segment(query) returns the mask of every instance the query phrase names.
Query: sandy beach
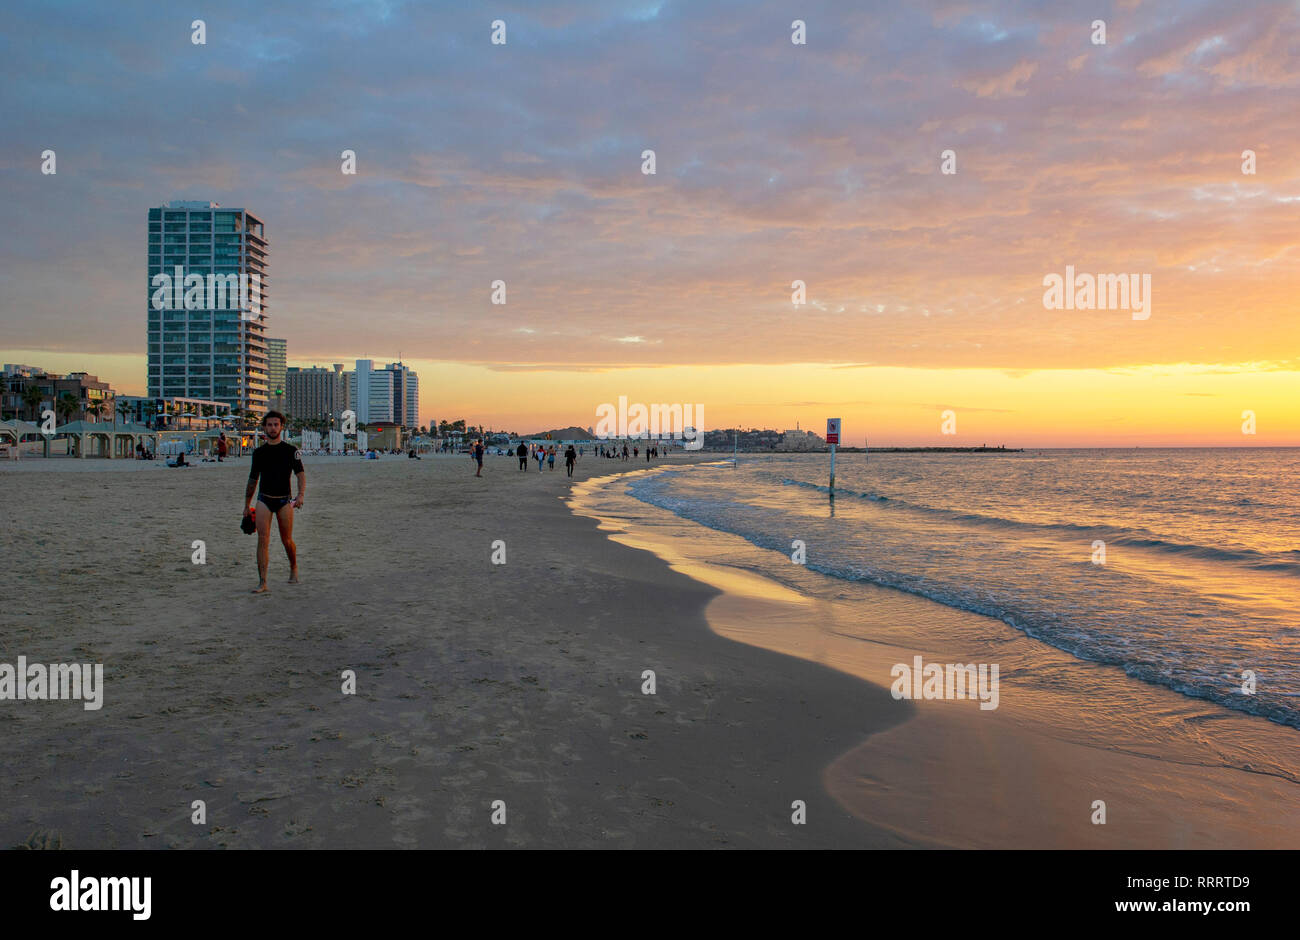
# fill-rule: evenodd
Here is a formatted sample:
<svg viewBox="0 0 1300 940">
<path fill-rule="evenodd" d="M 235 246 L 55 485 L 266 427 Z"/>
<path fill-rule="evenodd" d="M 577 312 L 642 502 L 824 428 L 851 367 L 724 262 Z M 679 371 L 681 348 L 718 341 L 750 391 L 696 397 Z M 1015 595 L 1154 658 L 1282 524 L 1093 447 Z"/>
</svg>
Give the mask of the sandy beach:
<svg viewBox="0 0 1300 940">
<path fill-rule="evenodd" d="M 1006 625 L 893 591 L 860 584 L 862 595 L 828 605 L 742 568 L 711 565 L 703 529 L 638 504 L 634 526 L 607 474 L 644 471 L 645 463 L 582 459 L 574 497 L 563 470 L 521 473 L 513 458 L 490 456 L 478 480 L 467 457 L 308 460 L 308 500 L 295 525 L 304 583 L 292 587 L 277 539 L 272 541 L 270 596 L 252 597 L 254 541 L 236 526 L 248 460 L 176 471 L 129 461 L 26 461 L 0 470 L 9 511 L 4 541 L 9 566 L 2 661 L 104 663 L 104 708 L 86 712 L 78 702 L 2 702 L 8 792 L 0 818 L 4 845 L 32 842 L 80 848 L 677 847 L 1294 847 L 1300 827 L 1293 729 L 1268 727 L 1291 743 L 1246 771 L 1224 755 L 1251 743 L 1259 719 L 1237 715 L 1206 724 L 1181 697 L 1097 668 L 1097 687 L 1129 681 L 1151 710 L 1187 709 L 1197 739 L 1146 750 L 1098 704 L 1052 702 L 1050 689 L 1025 683 L 995 711 L 892 699 L 881 676 L 913 650 L 942 657 L 962 651 L 924 647 L 927 623 L 988 635 Z M 836 621 L 866 611 L 876 640 L 863 643 Z M 1107 800 L 1109 825 L 1090 824 L 1090 803 Z M 1041 645 L 1008 635 L 1005 663 L 1014 664 L 1019 644 Z M 341 694 L 343 670 L 355 671 L 357 694 Z M 206 801 L 206 825 L 191 822 L 192 801 Z M 506 564 L 492 565 L 493 541 L 506 542 Z M 192 564 L 194 540 L 205 541 L 206 565 Z M 505 801 L 506 825 L 491 823 L 495 800 Z M 792 824 L 792 803 L 802 800 L 808 823 Z M 642 694 L 644 671 L 654 670 L 656 694 Z"/>
<path fill-rule="evenodd" d="M 201 848 L 899 846 L 915 843 L 857 819 L 824 791 L 822 773 L 832 760 L 902 716 L 884 694 L 843 673 L 716 636 L 703 613 L 715 590 L 672 571 L 649 553 L 612 543 L 560 500 L 570 487 L 563 470 L 520 473 L 513 458 L 489 457 L 482 479 L 473 478 L 469 457 L 309 461 L 308 503 L 295 522 L 304 583 L 290 587 L 282 552 L 273 539 L 270 596 L 252 597 L 254 541 L 237 526 L 247 460 L 178 471 L 131 462 L 27 461 L 0 471 L 8 509 L 4 557 L 11 559 L 3 618 L 3 661 L 104 663 L 104 708 L 87 712 L 76 702 L 4 702 L 0 748 L 9 776 L 0 832 L 6 846 L 34 841 L 78 848 Z M 574 479 L 636 465 L 586 458 Z M 341 672 L 356 671 L 357 695 L 341 694 Z M 806 801 L 808 825 L 790 823 L 794 800 Z M 491 565 L 492 541 L 506 541 L 507 564 Z M 191 823 L 192 801 L 206 801 L 207 825 Z M 191 564 L 193 540 L 206 541 L 207 564 Z M 494 800 L 506 801 L 506 825 L 490 823 Z M 656 695 L 641 694 L 646 669 L 656 672 Z"/>
</svg>

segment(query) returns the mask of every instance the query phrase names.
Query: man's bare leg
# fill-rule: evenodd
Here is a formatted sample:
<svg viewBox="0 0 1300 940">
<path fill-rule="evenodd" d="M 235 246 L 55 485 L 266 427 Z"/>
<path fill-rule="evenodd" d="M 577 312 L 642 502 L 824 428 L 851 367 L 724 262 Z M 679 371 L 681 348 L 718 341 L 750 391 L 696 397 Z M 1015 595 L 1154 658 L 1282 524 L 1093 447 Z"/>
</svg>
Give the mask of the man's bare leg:
<svg viewBox="0 0 1300 940">
<path fill-rule="evenodd" d="M 294 511 L 290 502 L 279 509 L 276 514 L 277 528 L 291 568 L 288 583 L 293 584 L 299 583 L 296 555 L 296 546 L 292 536 Z"/>
<path fill-rule="evenodd" d="M 259 499 L 256 504 L 255 517 L 258 542 L 256 554 L 259 579 L 259 586 L 251 592 L 255 594 L 268 592 L 267 575 L 269 560 L 269 547 L 270 529 L 272 513 L 266 505 Z"/>
</svg>

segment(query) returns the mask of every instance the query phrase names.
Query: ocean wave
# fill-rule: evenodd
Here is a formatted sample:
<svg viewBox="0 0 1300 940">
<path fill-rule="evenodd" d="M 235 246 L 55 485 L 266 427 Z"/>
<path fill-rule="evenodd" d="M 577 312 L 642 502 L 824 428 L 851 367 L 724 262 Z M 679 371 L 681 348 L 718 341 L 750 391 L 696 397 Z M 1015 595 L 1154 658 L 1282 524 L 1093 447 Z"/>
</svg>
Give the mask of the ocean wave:
<svg viewBox="0 0 1300 940">
<path fill-rule="evenodd" d="M 1147 644 L 1134 645 L 1134 637 L 1115 632 L 1102 621 L 1089 624 L 1076 620 L 1084 611 L 1053 610 L 1022 603 L 1030 595 L 1000 594 L 863 562 L 824 558 L 805 562 L 807 569 L 838 580 L 869 583 L 919 596 L 951 608 L 994 618 L 1029 636 L 1083 660 L 1121 667 L 1130 677 L 1300 729 L 1300 712 L 1290 696 L 1246 696 L 1233 693 L 1231 684 L 1182 673 L 1178 662 L 1166 660 Z M 736 535 L 758 547 L 784 554 L 789 551 L 788 537 L 767 531 L 756 531 L 742 523 L 743 510 L 755 508 L 739 501 L 683 496 L 672 493 L 665 475 L 628 485 L 627 492 L 642 501 L 709 528 Z M 1264 557 L 1260 553 L 1181 544 L 1138 535 L 1115 536 L 1112 530 L 1088 526 L 1042 525 L 932 509 L 960 521 L 1011 525 L 1017 528 L 1048 528 L 1106 532 L 1109 542 L 1127 542 L 1156 550 L 1236 562 Z M 904 503 L 885 496 L 837 489 L 837 495 L 865 499 L 875 503 Z M 828 488 L 798 480 L 786 482 L 827 493 Z M 1287 562 L 1273 566 L 1293 573 L 1300 565 Z"/>
<path fill-rule="evenodd" d="M 1027 531 L 1071 533 L 1086 537 L 1103 539 L 1107 544 L 1154 550 L 1174 555 L 1240 564 L 1250 568 L 1300 576 L 1300 549 L 1281 553 L 1266 553 L 1247 548 L 1229 548 L 1173 541 L 1143 529 L 1130 529 L 1117 533 L 1115 527 L 1091 524 L 1032 522 L 985 514 L 944 509 L 884 495 L 836 488 L 835 496 L 859 499 L 899 509 L 907 509 L 959 523 L 967 523 L 994 529 L 1011 529 Z M 781 483 L 830 494 L 830 487 L 785 477 Z"/>
</svg>

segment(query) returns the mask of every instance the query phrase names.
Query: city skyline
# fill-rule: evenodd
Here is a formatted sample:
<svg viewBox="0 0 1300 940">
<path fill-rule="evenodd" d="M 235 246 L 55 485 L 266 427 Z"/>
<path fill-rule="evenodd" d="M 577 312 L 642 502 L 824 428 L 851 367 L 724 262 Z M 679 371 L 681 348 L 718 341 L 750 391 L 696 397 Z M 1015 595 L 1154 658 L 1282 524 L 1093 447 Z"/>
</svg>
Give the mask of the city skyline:
<svg viewBox="0 0 1300 940">
<path fill-rule="evenodd" d="M 1300 444 L 1295 204 L 1300 186 L 1291 109 L 1300 75 L 1286 51 L 1300 33 L 1293 5 L 1262 2 L 1243 7 L 941 3 L 922 10 L 755 7 L 737 24 L 722 4 L 506 4 L 492 15 L 448 6 L 346 4 L 313 21 L 238 2 L 207 22 L 206 45 L 190 44 L 189 17 L 146 17 L 136 4 L 71 37 L 21 3 L 0 13 L 0 24 L 34 38 L 15 52 L 14 81 L 0 95 L 14 126 L 0 183 L 17 224 L 0 237 L 0 267 L 25 273 L 0 279 L 4 308 L 29 313 L 6 327 L 5 359 L 97 374 L 127 394 L 145 394 L 137 318 L 138 223 L 143 208 L 174 199 L 207 199 L 257 212 L 275 249 L 275 308 L 268 332 L 289 340 L 288 365 L 400 356 L 421 375 L 421 416 L 455 415 L 518 428 L 589 424 L 602 401 L 703 401 L 713 425 L 791 427 L 843 416 L 847 441 L 1025 445 Z M 1068 270 L 1150 278 L 1150 316 L 1045 303 L 1044 279 Z M 108 123 L 69 107 L 31 107 L 93 79 Z M 137 151 L 163 111 L 186 116 L 162 153 Z M 53 72 L 28 59 L 29 49 L 60 50 L 64 67 Z M 508 43 L 491 45 L 489 22 L 498 15 L 509 24 Z M 57 174 L 40 174 L 42 147 L 58 153 Z M 791 43 L 792 16 L 807 22 L 806 44 Z M 940 435 L 944 410 L 957 413 L 956 435 Z M 495 281 L 508 286 L 507 303 L 492 303 Z M 807 303 L 791 303 L 799 280 Z"/>
</svg>

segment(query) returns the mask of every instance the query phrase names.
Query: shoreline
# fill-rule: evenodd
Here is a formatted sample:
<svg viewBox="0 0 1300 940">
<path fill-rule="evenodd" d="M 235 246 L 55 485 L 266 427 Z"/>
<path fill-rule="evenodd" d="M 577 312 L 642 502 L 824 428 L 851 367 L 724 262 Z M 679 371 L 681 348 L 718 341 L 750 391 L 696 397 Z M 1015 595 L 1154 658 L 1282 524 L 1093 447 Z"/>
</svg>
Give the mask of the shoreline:
<svg viewBox="0 0 1300 940">
<path fill-rule="evenodd" d="M 836 583 L 832 600 L 770 577 L 774 553 L 638 501 L 584 484 L 574 501 L 575 510 L 595 515 L 610 538 L 655 553 L 674 569 L 721 591 L 705 612 L 711 630 L 725 637 L 825 665 L 858 678 L 880 693 L 890 684 L 891 666 L 921 654 L 926 661 L 963 661 L 975 635 L 1003 650 L 1003 690 L 1000 708 L 982 713 L 975 702 L 885 700 L 888 708 L 914 706 L 908 718 L 846 750 L 824 768 L 825 788 L 853 815 L 907 839 L 958 847 L 1005 848 L 1291 848 L 1300 843 L 1300 731 L 1128 678 L 1119 668 L 1077 660 L 996 620 L 892 589 L 859 582 Z M 1015 659 L 1027 650 L 1035 672 L 1084 671 L 1098 694 L 1095 702 L 1053 701 L 1053 689 Z M 1143 733 L 1143 710 L 1189 728 L 1186 736 L 1147 739 Z M 1091 823 L 1093 800 L 1107 803 L 1107 825 Z M 1121 720 L 1107 713 L 1120 702 L 1138 711 Z M 822 578 L 814 572 L 792 572 L 788 578 Z M 928 624 L 924 634 L 898 624 Z"/>
<path fill-rule="evenodd" d="M 26 559 L 8 573 L 10 605 L 0 616 L 0 661 L 104 663 L 104 707 L 85 712 L 77 702 L 0 702 L 0 754 L 10 774 L 0 841 L 13 846 L 34 833 L 56 833 L 66 848 L 563 848 L 1294 847 L 1300 827 L 1296 784 L 1267 772 L 1297 735 L 1250 737 L 1255 719 L 1147 686 L 1113 668 L 1077 662 L 993 620 L 871 584 L 838 583 L 832 597 L 810 589 L 816 571 L 771 569 L 772 553 L 635 501 L 599 521 L 574 507 L 587 491 L 609 495 L 645 465 L 584 457 L 571 485 L 562 470 L 520 473 L 513 457 L 488 457 L 481 479 L 463 454 L 425 460 L 309 459 L 309 502 L 295 524 L 305 584 L 290 588 L 273 538 L 270 596 L 250 597 L 253 543 L 238 531 L 234 510 L 247 470 L 237 462 L 203 465 L 207 475 L 115 473 L 77 477 L 78 487 L 51 489 L 42 473 L 16 473 L 3 480 L 13 508 L 3 544 Z M 889 663 L 952 659 L 993 642 L 1004 665 L 1000 708 L 982 713 L 975 702 L 894 701 L 887 688 Z M 1144 742 L 1141 721 L 1120 722 L 1114 695 L 1176 719 L 1186 738 Z M 1092 700 L 1057 702 L 1050 681 L 1054 669 L 1089 670 Z M 715 462 L 703 456 L 660 460 L 650 473 Z M 1108 825 L 1089 823 L 1094 798 L 1107 800 Z M 207 565 L 191 565 L 191 541 L 206 539 Z M 357 695 L 340 694 L 341 670 L 356 671 Z M 192 800 L 208 802 L 207 825 L 190 823 Z M 489 823 L 495 799 L 510 807 L 506 827 Z M 507 543 L 508 564 L 491 564 L 495 541 Z M 807 825 L 792 824 L 793 801 L 805 802 Z M 655 671 L 656 694 L 643 694 L 646 669 Z"/>
</svg>

